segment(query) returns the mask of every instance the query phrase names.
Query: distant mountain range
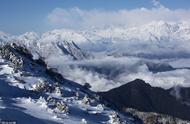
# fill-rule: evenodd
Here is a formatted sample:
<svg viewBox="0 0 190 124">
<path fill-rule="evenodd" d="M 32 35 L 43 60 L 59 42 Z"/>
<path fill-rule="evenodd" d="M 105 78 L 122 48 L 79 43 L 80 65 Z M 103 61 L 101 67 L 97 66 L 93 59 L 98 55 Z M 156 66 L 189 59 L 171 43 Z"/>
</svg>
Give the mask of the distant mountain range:
<svg viewBox="0 0 190 124">
<path fill-rule="evenodd" d="M 58 29 L 47 32 L 39 36 L 35 33 L 32 32 L 26 33 L 20 36 L 12 36 L 2 32 L 0 34 L 0 41 L 9 41 L 15 39 L 25 42 L 21 43 L 27 45 L 25 46 L 38 44 L 38 47 L 44 48 L 44 47 L 49 49 L 49 43 L 55 47 L 56 43 L 58 48 L 60 45 L 65 46 L 66 49 L 73 54 L 79 54 L 77 55 L 73 55 L 77 58 L 83 58 L 87 55 L 85 55 L 79 51 L 75 52 L 78 49 L 68 49 L 74 46 L 77 46 L 84 50 L 96 52 L 106 52 L 110 55 L 119 56 L 133 55 L 143 57 L 155 57 L 162 58 L 162 57 L 166 58 L 170 57 L 174 58 L 177 57 L 182 58 L 190 56 L 189 45 L 190 47 L 190 23 L 186 22 L 176 23 L 170 23 L 162 21 L 154 22 L 140 26 L 134 27 L 120 27 L 108 26 L 104 28 L 95 28 L 87 30 L 82 30 L 82 31 L 67 29 L 62 29 L 58 30 Z"/>
</svg>

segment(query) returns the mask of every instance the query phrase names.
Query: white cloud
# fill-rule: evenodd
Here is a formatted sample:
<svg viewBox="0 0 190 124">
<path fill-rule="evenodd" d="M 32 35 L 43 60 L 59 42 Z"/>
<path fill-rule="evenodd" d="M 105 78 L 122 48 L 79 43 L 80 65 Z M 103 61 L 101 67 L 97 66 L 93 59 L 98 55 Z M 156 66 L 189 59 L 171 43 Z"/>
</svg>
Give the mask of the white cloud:
<svg viewBox="0 0 190 124">
<path fill-rule="evenodd" d="M 153 5 L 156 7 L 161 8 L 166 8 L 158 1 L 160 0 L 152 0 Z"/>
<path fill-rule="evenodd" d="M 76 7 L 76 8 L 65 9 L 63 8 L 56 8 L 51 12 L 48 14 L 47 19 L 49 23 L 53 26 L 58 26 L 68 28 L 81 28 L 98 27 L 102 27 L 106 25 L 124 25 L 129 26 L 140 25 L 152 22 L 153 21 L 159 21 L 161 20 L 169 22 L 173 22 L 186 21 L 190 20 L 190 9 L 178 9 L 172 10 L 163 6 L 164 5 L 160 4 L 158 0 L 153 0 L 153 3 L 155 7 L 150 9 L 144 8 L 139 8 L 128 10 L 130 9 L 114 10 L 116 11 L 106 10 L 95 9 L 91 10 L 84 10 Z"/>
</svg>

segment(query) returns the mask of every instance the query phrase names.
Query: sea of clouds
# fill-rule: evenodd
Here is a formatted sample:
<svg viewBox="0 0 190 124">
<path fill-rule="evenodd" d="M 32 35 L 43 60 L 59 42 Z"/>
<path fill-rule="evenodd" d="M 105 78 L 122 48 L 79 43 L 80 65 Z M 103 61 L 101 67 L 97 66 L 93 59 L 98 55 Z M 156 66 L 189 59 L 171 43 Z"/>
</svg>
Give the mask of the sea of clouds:
<svg viewBox="0 0 190 124">
<path fill-rule="evenodd" d="M 50 58 L 48 61 L 49 66 L 57 68 L 58 70 L 63 76 L 80 84 L 83 85 L 88 82 L 91 86 L 91 90 L 96 91 L 106 91 L 117 87 L 127 83 L 136 79 L 142 79 L 144 80 L 152 86 L 157 87 L 161 87 L 165 89 L 168 89 L 172 87 L 178 86 L 189 87 L 190 85 L 190 76 L 189 78 L 190 70 L 186 66 L 188 62 L 183 64 L 181 64 L 179 59 L 165 59 L 161 60 L 157 59 L 147 59 L 135 57 L 122 57 L 116 58 L 112 56 L 105 56 L 102 58 L 88 60 L 72 61 L 60 61 L 60 59 L 57 59 L 57 61 L 54 57 L 52 62 Z M 173 65 L 174 69 L 169 71 L 163 71 L 154 72 L 150 71 L 146 63 L 148 62 L 159 64 L 162 63 Z M 179 67 L 174 65 L 180 65 L 178 64 L 182 65 Z"/>
</svg>

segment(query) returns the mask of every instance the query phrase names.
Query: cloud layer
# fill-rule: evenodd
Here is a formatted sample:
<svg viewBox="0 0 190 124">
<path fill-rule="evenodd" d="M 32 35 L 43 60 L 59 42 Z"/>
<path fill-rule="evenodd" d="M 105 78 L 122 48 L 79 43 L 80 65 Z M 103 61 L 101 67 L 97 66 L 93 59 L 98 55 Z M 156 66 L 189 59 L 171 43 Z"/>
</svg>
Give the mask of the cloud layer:
<svg viewBox="0 0 190 124">
<path fill-rule="evenodd" d="M 129 27 L 132 26 L 136 26 L 152 22 L 153 21 L 158 21 L 162 20 L 168 22 L 172 22 L 189 21 L 190 19 L 190 9 L 178 9 L 172 10 L 166 7 L 165 7 L 156 0 L 154 0 L 153 3 L 155 7 L 154 7 L 150 9 L 144 8 L 131 9 L 131 10 L 127 9 L 117 10 L 114 11 L 108 10 L 92 9 L 94 10 L 85 10 L 78 8 L 77 7 L 68 9 L 60 8 L 56 8 L 51 12 L 48 14 L 47 19 L 49 23 L 53 26 L 56 26 L 66 28 L 77 28 L 81 29 L 82 28 L 101 27 L 109 25 L 115 25 L 113 26 L 124 25 Z"/>
<path fill-rule="evenodd" d="M 90 90 L 97 91 L 106 91 L 124 84 L 136 79 L 142 79 L 144 80 L 152 86 L 157 87 L 161 87 L 167 89 L 176 86 L 180 86 L 189 87 L 190 85 L 190 79 L 189 74 L 190 76 L 190 70 L 188 69 L 182 69 L 184 67 L 186 67 L 187 63 L 182 64 L 177 58 L 176 60 L 170 59 L 159 60 L 155 59 L 145 59 L 133 57 L 122 57 L 118 58 L 110 57 L 104 57 L 102 58 L 90 60 L 74 61 L 60 61 L 60 59 L 53 59 L 53 61 L 49 59 L 48 64 L 51 67 L 57 68 L 59 72 L 60 73 L 66 78 L 74 81 L 82 85 L 86 83 L 88 83 L 92 86 Z M 152 62 L 157 63 L 158 66 L 160 62 L 161 63 L 170 64 L 174 67 L 177 67 L 174 65 L 181 65 L 182 68 L 180 69 L 176 69 L 169 71 L 153 73 L 154 72 L 150 71 L 146 63 L 148 62 Z"/>
</svg>

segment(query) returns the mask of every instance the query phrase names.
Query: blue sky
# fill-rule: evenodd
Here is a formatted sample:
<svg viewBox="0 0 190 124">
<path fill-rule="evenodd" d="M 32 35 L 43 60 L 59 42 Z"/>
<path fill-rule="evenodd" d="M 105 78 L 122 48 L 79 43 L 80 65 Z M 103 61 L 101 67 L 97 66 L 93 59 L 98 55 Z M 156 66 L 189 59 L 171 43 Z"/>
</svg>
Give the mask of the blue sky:
<svg viewBox="0 0 190 124">
<path fill-rule="evenodd" d="M 151 9 L 153 6 L 152 0 L 0 0 L 0 30 L 6 32 L 13 34 L 18 34 L 23 33 L 27 31 L 44 32 L 53 28 L 65 28 L 61 24 L 57 25 L 52 24 L 48 22 L 47 18 L 49 14 L 51 14 L 54 9 L 59 8 L 66 10 L 68 10 L 75 7 L 79 8 L 81 10 L 90 10 L 88 11 L 95 9 L 99 10 L 112 11 L 116 11 L 124 9 L 131 10 L 138 8 L 145 7 L 143 8 Z M 185 10 L 190 8 L 190 0 L 160 0 L 160 3 L 166 7 L 172 10 L 180 9 L 185 9 Z"/>
</svg>

